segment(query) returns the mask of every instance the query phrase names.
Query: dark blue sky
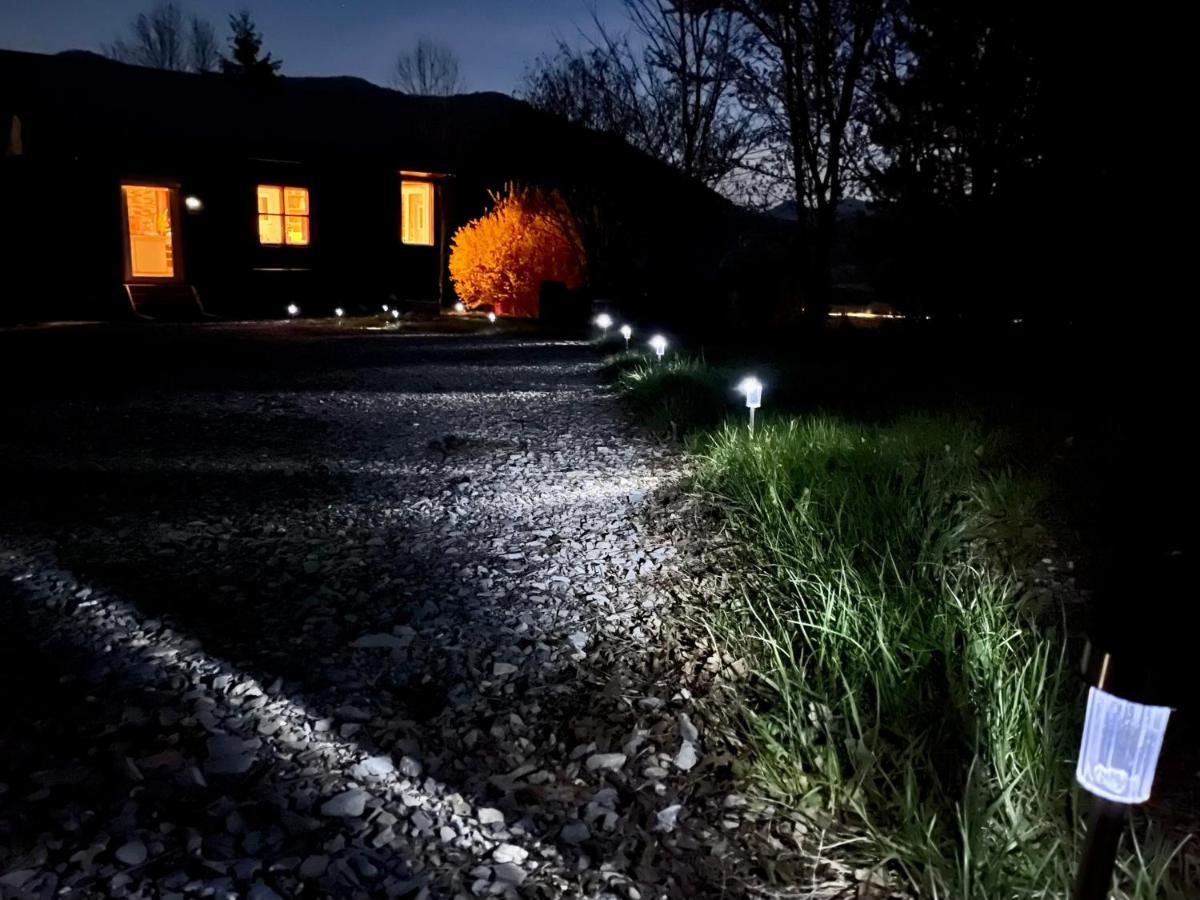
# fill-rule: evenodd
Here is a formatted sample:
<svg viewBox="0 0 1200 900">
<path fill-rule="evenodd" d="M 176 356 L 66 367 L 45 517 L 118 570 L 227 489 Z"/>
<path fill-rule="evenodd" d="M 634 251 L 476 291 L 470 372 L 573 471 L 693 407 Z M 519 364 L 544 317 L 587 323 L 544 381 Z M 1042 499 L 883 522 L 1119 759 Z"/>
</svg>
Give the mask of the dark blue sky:
<svg viewBox="0 0 1200 900">
<path fill-rule="evenodd" d="M 284 61 L 284 74 L 301 75 L 351 74 L 386 85 L 396 53 L 424 34 L 450 46 L 458 53 L 467 89 L 511 92 L 517 86 L 527 63 L 540 53 L 552 49 L 558 36 L 574 42 L 579 28 L 590 24 L 589 0 L 246 0 L 178 0 L 181 6 L 211 19 L 224 44 L 227 14 L 234 9 L 249 8 L 265 37 L 265 48 Z M 0 0 L 0 48 L 47 52 L 75 48 L 95 50 L 124 31 L 133 15 L 152 6 L 156 0 Z M 622 23 L 620 0 L 594 0 L 600 14 L 607 22 Z"/>
</svg>

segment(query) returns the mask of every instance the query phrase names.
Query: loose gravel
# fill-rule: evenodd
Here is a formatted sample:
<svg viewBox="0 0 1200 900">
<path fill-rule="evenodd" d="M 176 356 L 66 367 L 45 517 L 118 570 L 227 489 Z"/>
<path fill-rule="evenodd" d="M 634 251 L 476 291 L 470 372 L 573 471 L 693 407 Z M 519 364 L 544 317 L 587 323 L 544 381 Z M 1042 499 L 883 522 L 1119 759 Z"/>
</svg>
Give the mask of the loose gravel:
<svg viewBox="0 0 1200 900">
<path fill-rule="evenodd" d="M 712 666 L 702 644 L 680 639 L 672 621 L 686 585 L 697 582 L 684 544 L 642 514 L 684 474 L 682 456 L 639 432 L 594 377 L 595 352 L 585 345 L 534 339 L 382 335 L 369 337 L 213 327 L 206 335 L 164 331 L 162 341 L 180 340 L 178 358 L 138 336 L 117 375 L 79 373 L 78 390 L 10 392 L 2 455 L 0 534 L 0 897 L 587 897 L 740 896 L 757 891 L 762 869 L 743 849 L 752 805 L 731 788 L 731 759 L 697 703 L 697 674 Z M 794 838 L 775 831 L 762 846 L 784 852 Z"/>
</svg>

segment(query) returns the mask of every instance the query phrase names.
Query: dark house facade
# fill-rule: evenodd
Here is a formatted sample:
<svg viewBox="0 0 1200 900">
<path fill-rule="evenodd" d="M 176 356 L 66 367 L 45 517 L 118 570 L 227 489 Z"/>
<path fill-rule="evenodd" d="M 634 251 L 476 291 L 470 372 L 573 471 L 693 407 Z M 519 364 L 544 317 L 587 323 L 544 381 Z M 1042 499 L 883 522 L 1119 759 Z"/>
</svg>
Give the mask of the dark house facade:
<svg viewBox="0 0 1200 900">
<path fill-rule="evenodd" d="M 391 301 L 441 304 L 447 300 L 447 252 L 452 174 L 426 141 L 411 138 L 429 123 L 420 101 L 347 79 L 284 79 L 257 85 L 230 76 L 183 74 L 122 65 L 86 53 L 48 56 L 0 51 L 0 242 L 8 318 L 72 315 L 109 317 L 132 311 L 150 315 L 194 314 L 203 309 L 225 316 L 278 315 L 293 303 L 306 313 L 325 314 L 339 305 L 353 310 Z"/>
<path fill-rule="evenodd" d="M 644 319 L 719 319 L 728 281 L 730 248 L 744 239 L 751 218 L 708 189 L 629 146 L 620 136 L 583 129 L 500 93 L 477 93 L 444 98 L 406 96 L 356 78 L 278 78 L 262 83 L 230 75 L 177 73 L 121 64 L 84 51 L 45 55 L 0 50 L 0 322 L 74 317 L 112 318 L 138 311 L 152 315 L 202 309 L 225 318 L 279 316 L 292 303 L 308 314 L 327 314 L 336 308 L 378 311 L 382 303 L 452 304 L 455 300 L 448 276 L 449 251 L 456 228 L 487 210 L 491 194 L 514 184 L 560 190 L 575 215 L 587 252 L 589 289 L 596 295 L 635 308 Z"/>
</svg>

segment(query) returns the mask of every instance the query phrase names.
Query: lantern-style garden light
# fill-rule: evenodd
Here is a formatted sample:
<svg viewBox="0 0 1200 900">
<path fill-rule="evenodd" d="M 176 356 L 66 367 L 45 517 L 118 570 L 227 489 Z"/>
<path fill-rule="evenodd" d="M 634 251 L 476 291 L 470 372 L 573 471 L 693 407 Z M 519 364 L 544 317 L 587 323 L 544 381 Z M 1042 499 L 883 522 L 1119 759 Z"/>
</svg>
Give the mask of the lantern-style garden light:
<svg viewBox="0 0 1200 900">
<path fill-rule="evenodd" d="M 761 381 L 753 376 L 748 376 L 739 383 L 737 389 L 746 397 L 746 405 L 749 411 L 749 430 L 753 434 L 756 408 L 761 407 L 763 385 Z"/>
<path fill-rule="evenodd" d="M 292 317 L 299 315 L 300 309 L 296 304 L 292 303 L 287 305 L 286 310 L 287 314 Z"/>
<path fill-rule="evenodd" d="M 345 314 L 345 309 L 341 307 L 337 307 L 334 309 L 334 313 L 337 318 L 342 318 Z"/>
<path fill-rule="evenodd" d="M 632 333 L 632 329 L 630 325 L 626 324 L 621 326 L 620 332 L 625 341 L 626 351 L 627 353 L 629 350 L 629 344 Z"/>
<path fill-rule="evenodd" d="M 1146 705 L 1122 698 L 1103 689 L 1103 674 L 1100 686 L 1089 688 L 1084 727 L 1076 773 L 1076 781 L 1093 795 L 1089 828 L 1073 896 L 1077 900 L 1108 900 L 1118 847 L 1130 805 L 1148 801 L 1171 709 L 1164 706 Z M 1104 658 L 1105 670 L 1109 659 Z"/>
<path fill-rule="evenodd" d="M 497 319 L 496 314 L 492 311 L 487 312 L 487 318 L 490 323 L 495 323 Z"/>
<path fill-rule="evenodd" d="M 600 313 L 594 320 L 596 325 L 602 329 L 604 337 L 607 337 L 608 331 L 613 323 L 612 317 L 607 313 Z"/>
<path fill-rule="evenodd" d="M 667 339 L 662 334 L 656 334 L 650 338 L 649 344 L 656 354 L 658 360 L 661 361 L 665 353 L 668 343 Z"/>
</svg>

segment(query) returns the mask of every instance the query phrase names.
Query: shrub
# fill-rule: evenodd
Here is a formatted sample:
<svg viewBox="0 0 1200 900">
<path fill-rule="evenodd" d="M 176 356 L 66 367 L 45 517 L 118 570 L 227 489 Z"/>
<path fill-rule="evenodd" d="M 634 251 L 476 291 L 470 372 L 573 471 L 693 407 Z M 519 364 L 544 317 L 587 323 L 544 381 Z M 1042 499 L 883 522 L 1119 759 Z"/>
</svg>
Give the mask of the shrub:
<svg viewBox="0 0 1200 900">
<path fill-rule="evenodd" d="M 576 223 L 565 201 L 558 192 L 510 186 L 506 195 L 492 194 L 493 208 L 483 216 L 465 224 L 454 234 L 449 260 L 450 274 L 458 297 L 469 309 L 489 303 L 499 315 L 536 317 L 542 281 L 558 281 L 573 289 L 582 285 L 584 278 L 584 254 Z"/>
</svg>

